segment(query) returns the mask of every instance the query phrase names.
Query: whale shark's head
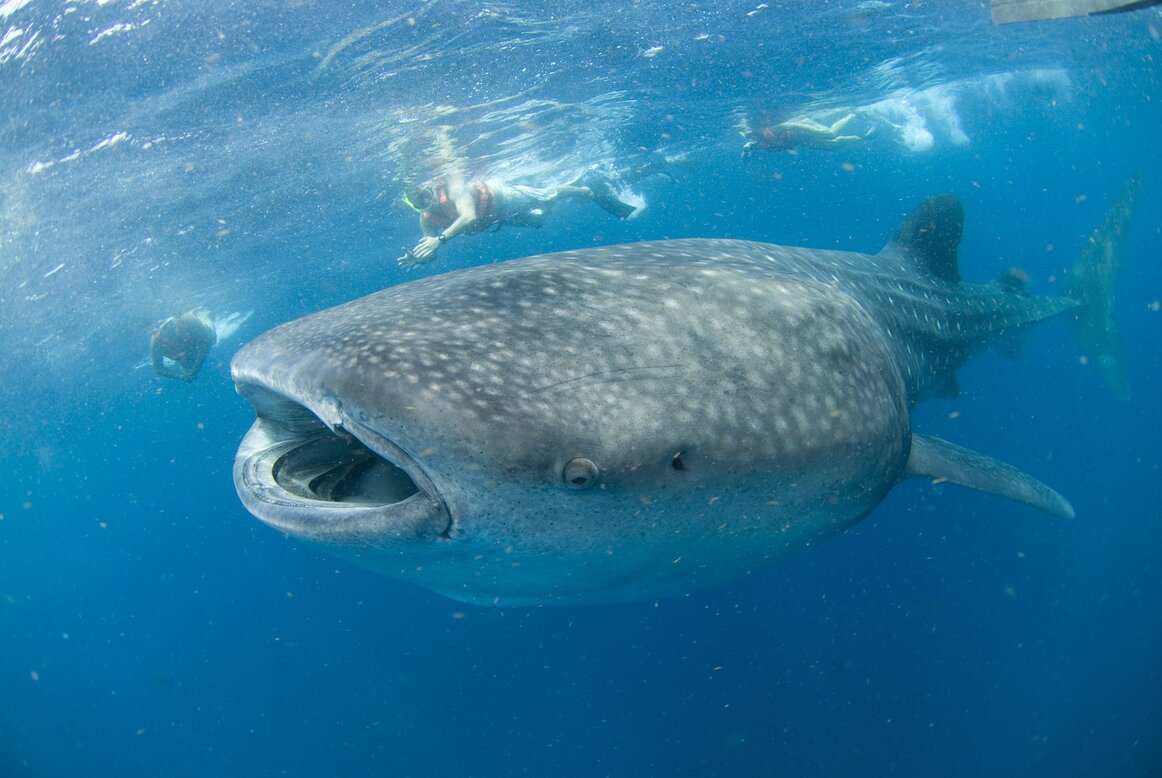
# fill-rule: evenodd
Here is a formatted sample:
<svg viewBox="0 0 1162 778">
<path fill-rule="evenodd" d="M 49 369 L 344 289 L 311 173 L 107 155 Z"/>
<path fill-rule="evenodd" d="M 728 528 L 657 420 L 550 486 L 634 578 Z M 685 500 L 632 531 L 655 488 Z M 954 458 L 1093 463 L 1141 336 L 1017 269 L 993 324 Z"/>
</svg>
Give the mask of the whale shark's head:
<svg viewBox="0 0 1162 778">
<path fill-rule="evenodd" d="M 756 284 L 751 265 L 733 264 L 724 247 L 709 242 L 582 251 L 478 268 L 410 283 L 280 326 L 243 348 L 232 361 L 235 384 L 259 416 L 236 455 L 235 482 L 245 506 L 266 523 L 390 575 L 414 581 L 460 600 L 502 604 L 633 599 L 693 589 L 752 571 L 862 518 L 897 480 L 907 456 L 908 425 L 901 383 L 878 329 L 857 304 L 819 284 L 782 277 Z"/>
</svg>

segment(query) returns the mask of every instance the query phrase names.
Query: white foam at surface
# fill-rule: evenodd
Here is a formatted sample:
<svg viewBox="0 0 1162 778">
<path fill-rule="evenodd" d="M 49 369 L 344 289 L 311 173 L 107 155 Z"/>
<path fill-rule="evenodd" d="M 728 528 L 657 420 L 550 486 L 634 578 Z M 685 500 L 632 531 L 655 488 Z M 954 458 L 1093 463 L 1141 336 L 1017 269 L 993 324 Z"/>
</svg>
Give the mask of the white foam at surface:
<svg viewBox="0 0 1162 778">
<path fill-rule="evenodd" d="M 0 5 L 0 18 L 7 18 L 28 4 L 32 0 L 8 0 Z"/>
<path fill-rule="evenodd" d="M 254 311 L 252 310 L 244 313 L 240 312 L 233 312 L 219 318 L 215 319 L 214 326 L 218 342 L 220 343 L 228 339 L 236 333 L 246 322 L 252 315 Z"/>
</svg>

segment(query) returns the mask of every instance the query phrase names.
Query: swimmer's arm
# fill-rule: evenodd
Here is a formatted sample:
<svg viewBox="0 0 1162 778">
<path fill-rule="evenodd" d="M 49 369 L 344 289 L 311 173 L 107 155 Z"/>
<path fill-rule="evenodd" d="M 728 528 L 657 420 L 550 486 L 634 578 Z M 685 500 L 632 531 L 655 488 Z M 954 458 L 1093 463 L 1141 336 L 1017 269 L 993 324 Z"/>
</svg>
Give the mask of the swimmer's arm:
<svg viewBox="0 0 1162 778">
<path fill-rule="evenodd" d="M 444 231 L 439 233 L 421 218 L 421 228 L 425 236 L 415 246 L 410 257 L 406 255 L 398 259 L 401 266 L 409 268 L 417 264 L 431 261 L 442 244 L 474 224 L 477 218 L 476 210 L 471 191 L 461 182 L 449 186 L 449 194 L 458 216 Z"/>
<path fill-rule="evenodd" d="M 449 240 L 472 226 L 477 220 L 477 216 L 474 199 L 470 190 L 467 186 L 459 185 L 449 192 L 457 212 L 457 218 L 443 231 L 444 241 Z"/>
<path fill-rule="evenodd" d="M 163 377 L 179 379 L 183 378 L 182 373 L 174 369 L 167 364 L 159 351 L 155 349 L 151 349 L 151 359 L 152 365 L 156 373 Z"/>
<path fill-rule="evenodd" d="M 151 336 L 150 345 L 150 355 L 151 363 L 156 372 L 164 375 L 164 371 L 168 369 L 165 365 L 158 344 L 157 334 L 156 333 Z"/>
<path fill-rule="evenodd" d="M 208 349 L 200 352 L 192 358 L 188 364 L 182 365 L 181 375 L 180 376 L 181 380 L 188 382 L 194 381 L 203 365 L 208 354 Z"/>
</svg>

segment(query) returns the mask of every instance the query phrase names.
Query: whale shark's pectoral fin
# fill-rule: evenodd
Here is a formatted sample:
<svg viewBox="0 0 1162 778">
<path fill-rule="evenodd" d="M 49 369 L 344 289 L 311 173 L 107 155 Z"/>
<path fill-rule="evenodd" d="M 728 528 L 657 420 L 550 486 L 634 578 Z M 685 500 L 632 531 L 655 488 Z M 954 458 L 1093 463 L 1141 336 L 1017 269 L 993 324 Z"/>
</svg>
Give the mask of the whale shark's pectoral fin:
<svg viewBox="0 0 1162 778">
<path fill-rule="evenodd" d="M 909 477 L 929 477 L 938 482 L 948 481 L 966 487 L 1013 500 L 1062 518 L 1074 518 L 1074 511 L 1069 502 L 1054 490 L 1014 467 L 987 456 L 934 437 L 913 434 L 906 472 Z"/>
</svg>

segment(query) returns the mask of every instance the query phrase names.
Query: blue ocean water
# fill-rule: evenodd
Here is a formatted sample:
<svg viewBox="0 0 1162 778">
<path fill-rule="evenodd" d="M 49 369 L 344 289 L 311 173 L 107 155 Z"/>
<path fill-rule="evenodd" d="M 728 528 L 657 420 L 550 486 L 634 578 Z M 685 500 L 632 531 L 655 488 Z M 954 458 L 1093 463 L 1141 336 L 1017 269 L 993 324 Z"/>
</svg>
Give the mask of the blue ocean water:
<svg viewBox="0 0 1162 778">
<path fill-rule="evenodd" d="M 451 775 L 1156 775 L 1162 762 L 1161 460 L 1162 194 L 1158 145 L 1162 16 L 1156 11 L 994 28 L 984 3 L 848 2 L 691 3 L 535 2 L 512 4 L 6 0 L 0 3 L 0 407 L 0 776 Z M 271 531 L 243 511 L 231 484 L 232 456 L 254 413 L 234 393 L 227 366 L 234 349 L 272 325 L 421 275 L 542 252 L 664 237 L 733 237 L 864 251 L 879 249 L 905 213 L 929 193 L 953 191 L 966 205 L 961 271 L 977 281 L 1019 264 L 1037 291 L 1053 292 L 1128 178 L 1143 177 L 1118 309 L 1132 366 L 1133 400 L 1115 400 L 1059 322 L 1037 328 L 1019 360 L 987 353 L 960 371 L 961 397 L 921 405 L 913 426 L 1014 463 L 1067 494 L 1079 517 L 1064 523 L 985 495 L 907 482 L 855 530 L 768 572 L 687 596 L 611 607 L 475 608 L 362 570 Z M 621 222 L 583 202 L 561 202 L 541 230 L 506 229 L 449 242 L 434 264 L 404 272 L 394 259 L 420 236 L 415 217 L 399 200 L 404 184 L 430 168 L 433 138 L 442 138 L 473 175 L 560 184 L 590 164 L 612 169 L 669 156 L 667 172 L 632 185 L 647 207 Z M 145 365 L 150 325 L 192 305 L 253 314 L 189 385 L 160 379 Z M 741 155 L 740 124 L 853 111 L 867 139 L 846 147 Z"/>
</svg>

